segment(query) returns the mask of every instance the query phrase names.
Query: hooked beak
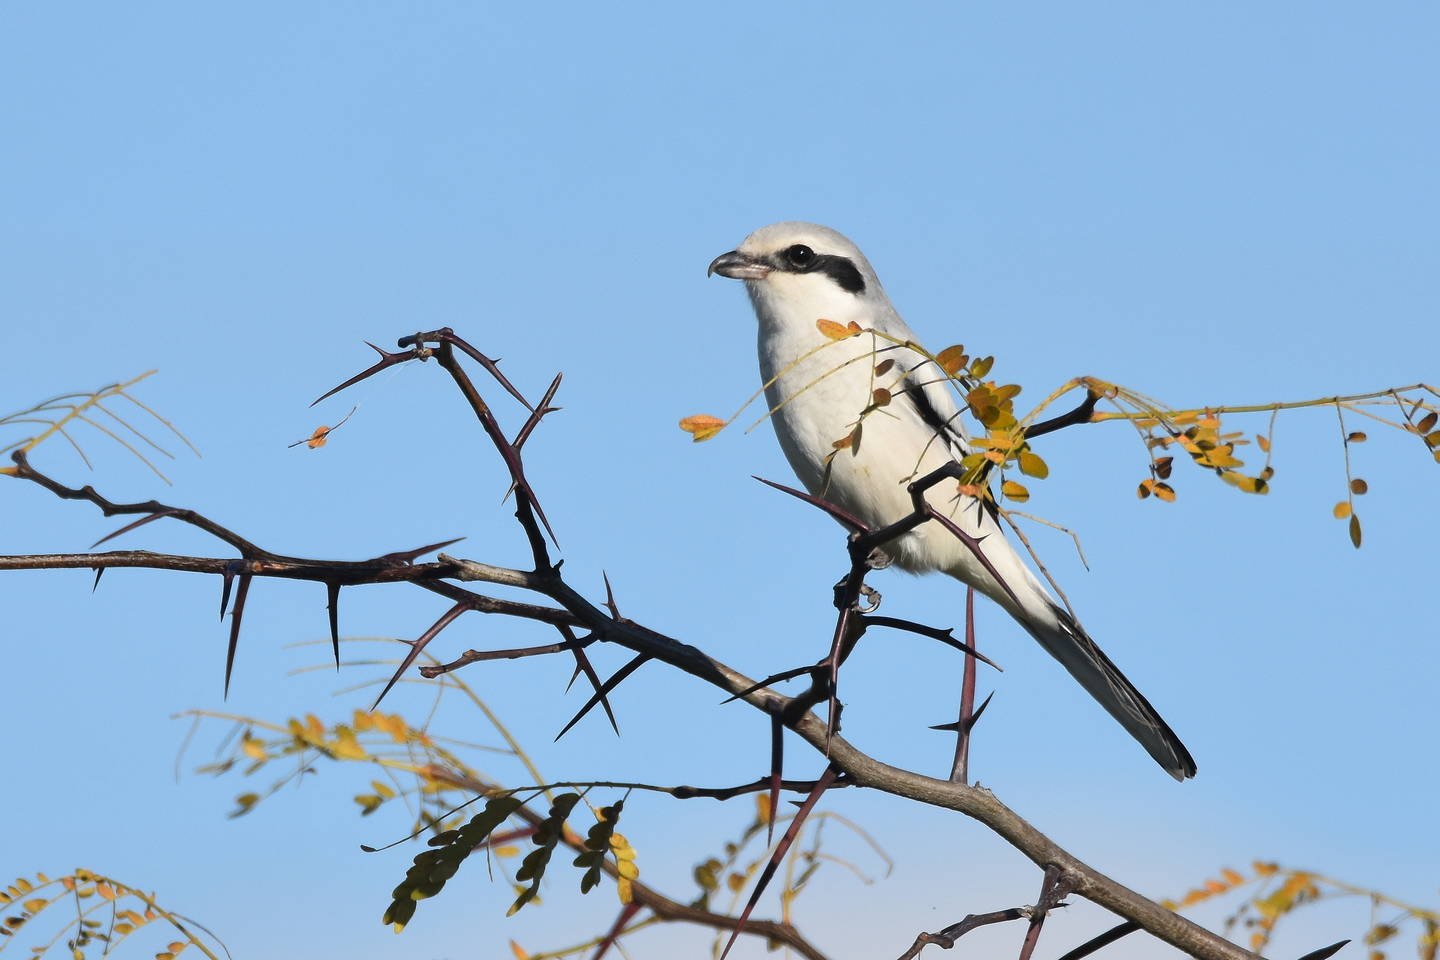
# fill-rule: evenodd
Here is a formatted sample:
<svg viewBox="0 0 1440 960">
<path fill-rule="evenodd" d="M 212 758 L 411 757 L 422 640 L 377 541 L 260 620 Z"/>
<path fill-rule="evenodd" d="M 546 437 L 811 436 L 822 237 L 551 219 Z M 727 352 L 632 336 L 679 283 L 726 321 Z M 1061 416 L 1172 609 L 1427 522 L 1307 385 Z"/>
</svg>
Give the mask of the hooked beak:
<svg viewBox="0 0 1440 960">
<path fill-rule="evenodd" d="M 739 251 L 730 251 L 715 258 L 708 266 L 707 277 L 717 273 L 727 278 L 747 280 L 762 280 L 773 270 L 770 266 Z"/>
</svg>

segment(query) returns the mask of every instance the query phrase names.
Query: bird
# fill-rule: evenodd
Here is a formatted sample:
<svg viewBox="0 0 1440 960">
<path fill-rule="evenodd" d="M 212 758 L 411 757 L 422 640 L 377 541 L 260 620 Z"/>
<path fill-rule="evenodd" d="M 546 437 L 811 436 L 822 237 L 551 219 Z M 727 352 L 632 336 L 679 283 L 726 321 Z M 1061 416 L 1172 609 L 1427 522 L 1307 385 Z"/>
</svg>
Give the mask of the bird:
<svg viewBox="0 0 1440 960">
<path fill-rule="evenodd" d="M 770 416 L 780 447 L 798 479 L 811 494 L 842 509 L 874 530 L 914 513 L 909 483 L 971 452 L 949 376 L 931 358 L 905 345 L 920 342 L 889 300 L 874 269 L 857 246 L 835 229 L 789 220 L 755 230 L 736 248 L 715 257 L 706 273 L 744 281 L 758 324 L 758 359 Z M 1002 530 L 994 503 L 942 481 L 926 492 L 927 501 L 979 544 L 975 551 L 933 519 L 917 526 L 880 547 L 887 561 L 910 573 L 940 572 L 966 584 L 998 604 L 1079 682 L 1171 776 L 1180 782 L 1196 774 L 1195 760 L 1166 722 L 1031 570 Z M 877 386 L 888 392 L 888 402 L 878 409 L 873 403 Z"/>
</svg>

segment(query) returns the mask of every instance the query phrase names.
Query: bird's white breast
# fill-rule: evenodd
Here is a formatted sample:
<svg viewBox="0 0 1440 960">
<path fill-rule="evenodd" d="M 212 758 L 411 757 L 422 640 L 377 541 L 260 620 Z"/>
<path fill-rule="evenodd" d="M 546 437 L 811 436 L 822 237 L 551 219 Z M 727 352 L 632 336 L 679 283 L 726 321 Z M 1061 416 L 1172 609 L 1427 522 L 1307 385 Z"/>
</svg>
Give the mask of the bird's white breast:
<svg viewBox="0 0 1440 960">
<path fill-rule="evenodd" d="M 895 522 L 914 510 L 908 484 L 952 459 L 949 448 L 914 412 L 907 400 L 860 417 L 873 398 L 875 388 L 893 384 L 904 371 L 923 363 L 923 356 L 868 333 L 836 341 L 819 331 L 817 323 L 822 318 L 844 326 L 854 322 L 864 329 L 881 328 L 904 339 L 909 333 L 897 316 L 876 317 L 865 299 L 844 294 L 819 301 L 786 295 L 786 284 L 750 285 L 759 321 L 758 353 L 767 402 L 779 443 L 796 474 L 808 491 L 848 511 L 874 529 Z M 897 565 L 910 570 L 948 569 L 969 559 L 969 552 L 948 532 L 929 522 L 886 547 Z M 956 497 L 956 483 L 945 481 L 933 488 L 927 499 L 977 533 L 988 522 L 973 506 L 973 499 Z M 874 369 L 886 358 L 896 362 L 885 375 L 877 376 Z M 860 423 L 859 444 L 844 442 Z"/>
</svg>

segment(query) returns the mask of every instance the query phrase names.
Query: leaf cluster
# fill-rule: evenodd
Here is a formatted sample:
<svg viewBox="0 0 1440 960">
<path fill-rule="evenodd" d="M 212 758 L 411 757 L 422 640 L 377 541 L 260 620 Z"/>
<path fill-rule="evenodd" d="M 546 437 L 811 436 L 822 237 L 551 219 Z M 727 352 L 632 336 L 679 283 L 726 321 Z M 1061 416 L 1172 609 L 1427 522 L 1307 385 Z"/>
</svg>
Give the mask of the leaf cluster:
<svg viewBox="0 0 1440 960">
<path fill-rule="evenodd" d="M 31 957 L 41 957 L 63 944 L 71 960 L 84 960 L 89 950 L 97 947 L 104 956 L 151 928 L 168 928 L 174 938 L 153 954 L 156 960 L 174 960 L 191 946 L 210 960 L 217 960 L 217 951 L 225 948 L 199 924 L 162 906 L 155 895 L 88 869 L 80 868 L 52 879 L 43 873 L 16 879 L 0 893 L 0 954 L 31 933 L 46 940 L 30 949 Z M 54 929 L 42 934 L 43 920 L 53 920 Z"/>
<path fill-rule="evenodd" d="M 1368 960 L 1387 960 L 1383 946 L 1408 932 L 1413 938 L 1419 960 L 1436 960 L 1440 952 L 1440 911 L 1422 908 L 1398 900 L 1383 893 L 1339 881 L 1310 870 L 1283 867 L 1275 862 L 1253 861 L 1248 873 L 1227 868 L 1176 900 L 1161 901 L 1166 908 L 1178 910 L 1226 897 L 1239 898 L 1239 903 L 1224 920 L 1223 932 L 1230 937 L 1239 929 L 1249 930 L 1249 948 L 1258 953 L 1267 949 L 1281 922 L 1316 904 L 1341 899 L 1363 900 L 1369 903 L 1371 916 L 1362 941 L 1369 947 Z"/>
</svg>

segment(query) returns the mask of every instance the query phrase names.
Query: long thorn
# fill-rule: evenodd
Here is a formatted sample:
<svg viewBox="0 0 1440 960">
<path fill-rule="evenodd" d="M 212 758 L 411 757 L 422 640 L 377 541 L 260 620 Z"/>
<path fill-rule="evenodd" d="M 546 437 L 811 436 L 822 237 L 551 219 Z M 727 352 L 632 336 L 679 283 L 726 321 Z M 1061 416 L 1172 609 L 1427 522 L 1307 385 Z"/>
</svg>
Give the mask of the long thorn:
<svg viewBox="0 0 1440 960">
<path fill-rule="evenodd" d="M 772 709 L 770 713 L 771 727 L 771 769 L 769 791 L 769 805 L 767 823 L 767 846 L 773 842 L 773 833 L 778 814 L 778 806 L 783 777 L 783 762 L 784 728 L 782 714 L 779 709 Z"/>
<path fill-rule="evenodd" d="M 228 700 L 228 689 L 230 684 L 244 609 L 252 576 L 248 573 L 240 573 L 235 596 L 235 602 L 228 642 L 224 684 L 224 698 Z"/>
<path fill-rule="evenodd" d="M 413 663 L 429 642 L 454 620 L 470 608 L 469 601 L 462 601 L 457 603 L 444 614 L 416 640 L 410 643 L 410 649 L 371 707 L 372 711 L 377 708 L 383 699 Z"/>
<path fill-rule="evenodd" d="M 91 549 L 119 536 L 158 519 L 176 514 L 179 510 L 168 508 L 150 514 L 124 526 L 106 535 L 91 545 Z"/>
<path fill-rule="evenodd" d="M 331 581 L 326 583 L 327 593 L 327 606 L 328 620 L 331 637 L 335 663 L 338 672 L 340 666 L 339 640 L 338 623 L 338 603 L 340 592 L 340 583 Z"/>
<path fill-rule="evenodd" d="M 600 686 L 580 710 L 562 729 L 555 737 L 556 742 L 562 737 L 614 688 L 647 661 L 651 658 L 649 654 L 640 653 L 635 656 Z"/>
</svg>

